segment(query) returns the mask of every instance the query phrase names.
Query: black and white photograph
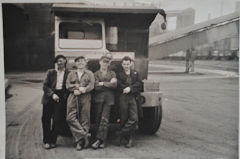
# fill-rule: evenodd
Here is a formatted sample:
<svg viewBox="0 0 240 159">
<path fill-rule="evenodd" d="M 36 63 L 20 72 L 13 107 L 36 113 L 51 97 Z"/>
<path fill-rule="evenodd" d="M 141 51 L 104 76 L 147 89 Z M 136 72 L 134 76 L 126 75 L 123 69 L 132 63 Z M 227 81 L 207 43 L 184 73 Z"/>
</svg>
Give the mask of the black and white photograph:
<svg viewBox="0 0 240 159">
<path fill-rule="evenodd" d="M 2 90 L 1 94 L 0 125 L 0 159 L 235 159 L 239 158 L 239 30 L 240 0 L 234 0 L 88 0 L 66 1 L 26 1 L 1 2 L 0 24 L 2 28 L 0 32 L 1 86 Z"/>
</svg>

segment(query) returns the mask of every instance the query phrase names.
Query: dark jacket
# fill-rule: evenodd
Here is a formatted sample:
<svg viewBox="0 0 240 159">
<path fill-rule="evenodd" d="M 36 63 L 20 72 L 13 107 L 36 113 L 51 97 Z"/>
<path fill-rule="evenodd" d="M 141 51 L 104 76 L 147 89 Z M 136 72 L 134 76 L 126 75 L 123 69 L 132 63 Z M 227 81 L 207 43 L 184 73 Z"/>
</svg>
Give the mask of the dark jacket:
<svg viewBox="0 0 240 159">
<path fill-rule="evenodd" d="M 112 90 L 116 88 L 117 87 L 117 83 L 112 83 L 110 82 L 112 78 L 116 78 L 116 75 L 114 71 L 108 70 L 107 74 L 104 77 L 102 74 L 100 70 L 99 70 L 94 73 L 95 81 L 95 91 L 98 92 L 102 92 L 108 90 Z M 104 82 L 104 86 L 99 86 L 99 82 Z"/>
<path fill-rule="evenodd" d="M 43 83 L 43 90 L 44 92 L 41 103 L 44 104 L 48 104 L 53 95 L 56 88 L 57 78 L 57 71 L 54 69 L 49 69 L 47 72 L 47 74 L 45 79 Z M 64 74 L 63 83 L 64 99 L 66 101 L 69 94 L 69 92 L 66 88 L 66 80 L 69 73 L 69 70 L 66 69 Z"/>
<path fill-rule="evenodd" d="M 133 94 L 135 97 L 138 109 L 138 115 L 139 119 L 142 118 L 143 118 L 143 112 L 140 99 L 140 92 L 144 91 L 143 90 L 143 83 L 137 71 L 133 70 L 131 70 L 130 75 L 131 79 L 131 83 L 130 85 L 127 81 L 127 76 L 124 70 L 121 70 L 117 75 L 117 87 L 120 94 L 122 94 L 124 88 L 129 87 L 130 87 L 131 90 L 129 94 Z"/>
<path fill-rule="evenodd" d="M 105 75 L 104 76 L 100 70 L 99 70 L 94 73 L 95 79 L 95 92 L 94 99 L 95 103 L 104 103 L 108 105 L 113 105 L 115 102 L 115 98 L 114 91 L 117 86 L 117 83 L 111 83 L 110 81 L 114 78 L 116 78 L 116 75 L 114 71 L 108 70 L 107 74 Z M 99 82 L 104 82 L 104 84 L 103 86 L 99 86 Z"/>
<path fill-rule="evenodd" d="M 120 93 L 124 92 L 123 91 L 123 89 L 127 88 L 125 87 L 130 87 L 131 89 L 130 95 L 131 94 L 137 94 L 141 92 L 142 88 L 142 82 L 137 72 L 133 70 L 131 70 L 130 73 L 131 80 L 131 84 L 130 85 L 127 81 L 127 76 L 125 72 L 126 71 L 120 71 L 117 75 L 117 86 Z"/>
</svg>

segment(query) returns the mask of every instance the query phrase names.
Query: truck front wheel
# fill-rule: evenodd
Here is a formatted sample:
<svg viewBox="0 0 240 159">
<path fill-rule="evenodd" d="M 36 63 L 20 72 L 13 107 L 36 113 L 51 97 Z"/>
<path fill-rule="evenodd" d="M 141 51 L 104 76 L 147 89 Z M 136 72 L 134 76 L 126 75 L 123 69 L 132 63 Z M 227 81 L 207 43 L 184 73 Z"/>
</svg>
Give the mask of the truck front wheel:
<svg viewBox="0 0 240 159">
<path fill-rule="evenodd" d="M 143 120 L 142 118 L 139 122 L 139 128 L 141 132 L 149 134 L 155 134 L 158 130 L 161 124 L 162 116 L 162 105 L 160 105 L 156 107 L 147 107 L 143 108 Z"/>
</svg>

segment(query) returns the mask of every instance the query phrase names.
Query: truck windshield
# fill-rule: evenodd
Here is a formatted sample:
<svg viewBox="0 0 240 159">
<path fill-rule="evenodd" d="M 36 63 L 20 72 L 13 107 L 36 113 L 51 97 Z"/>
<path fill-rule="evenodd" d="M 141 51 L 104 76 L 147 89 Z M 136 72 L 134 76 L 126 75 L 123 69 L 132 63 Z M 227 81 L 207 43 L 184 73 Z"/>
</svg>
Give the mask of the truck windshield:
<svg viewBox="0 0 240 159">
<path fill-rule="evenodd" d="M 101 25 L 96 23 L 88 23 L 84 22 L 80 23 L 66 22 L 61 22 L 59 28 L 60 32 L 59 37 L 60 35 L 60 39 L 85 39 L 98 40 L 102 39 L 102 36 Z"/>
<path fill-rule="evenodd" d="M 100 23 L 88 22 L 83 21 L 81 22 L 63 22 L 59 24 L 59 34 L 60 44 L 59 42 L 60 48 L 101 48 L 102 46 L 102 27 Z"/>
</svg>

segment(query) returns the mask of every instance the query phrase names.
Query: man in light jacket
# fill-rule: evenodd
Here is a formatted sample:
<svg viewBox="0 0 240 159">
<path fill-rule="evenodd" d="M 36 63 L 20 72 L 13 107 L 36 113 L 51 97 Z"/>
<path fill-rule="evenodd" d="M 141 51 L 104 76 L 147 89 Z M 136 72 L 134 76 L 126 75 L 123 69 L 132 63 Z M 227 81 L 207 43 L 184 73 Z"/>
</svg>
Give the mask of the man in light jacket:
<svg viewBox="0 0 240 159">
<path fill-rule="evenodd" d="M 90 117 L 91 97 L 91 93 L 89 93 L 93 90 L 95 81 L 94 76 L 94 75 L 91 71 L 86 69 L 86 67 L 87 61 L 85 57 L 81 56 L 75 59 L 75 64 L 77 68 L 76 70 L 72 71 L 71 72 L 68 76 L 66 83 L 66 87 L 70 92 L 67 103 L 67 121 L 73 136 L 75 140 L 76 146 L 76 150 L 78 151 L 83 149 L 83 148 L 88 146 L 89 142 L 88 142 L 90 123 Z"/>
</svg>

